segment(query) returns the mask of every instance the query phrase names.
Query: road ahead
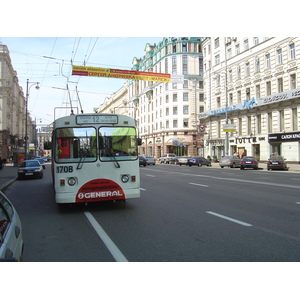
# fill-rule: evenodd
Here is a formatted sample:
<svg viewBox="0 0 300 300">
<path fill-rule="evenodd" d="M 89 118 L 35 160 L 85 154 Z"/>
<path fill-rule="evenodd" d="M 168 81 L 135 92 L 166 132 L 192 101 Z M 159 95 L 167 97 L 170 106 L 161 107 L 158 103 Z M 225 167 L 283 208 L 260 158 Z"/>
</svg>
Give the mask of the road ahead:
<svg viewBox="0 0 300 300">
<path fill-rule="evenodd" d="M 50 165 L 47 165 L 44 179 L 38 180 L 15 181 L 5 192 L 12 201 L 19 213 L 23 225 L 25 246 L 23 261 L 129 261 L 133 262 L 174 261 L 208 262 L 231 261 L 300 261 L 300 173 L 274 171 L 227 169 L 204 167 L 192 167 L 169 165 L 161 165 L 141 167 L 141 198 L 127 201 L 125 209 L 121 203 L 102 203 L 61 208 L 55 204 L 51 182 Z"/>
</svg>

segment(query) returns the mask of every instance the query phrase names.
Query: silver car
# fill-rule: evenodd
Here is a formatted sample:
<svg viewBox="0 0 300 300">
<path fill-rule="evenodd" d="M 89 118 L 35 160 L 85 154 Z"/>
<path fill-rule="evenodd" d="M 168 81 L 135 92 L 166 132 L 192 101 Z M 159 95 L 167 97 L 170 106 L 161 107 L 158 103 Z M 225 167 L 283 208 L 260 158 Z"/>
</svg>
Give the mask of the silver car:
<svg viewBox="0 0 300 300">
<path fill-rule="evenodd" d="M 239 168 L 241 163 L 241 159 L 239 157 L 235 156 L 225 156 L 220 160 L 219 165 L 222 168 L 226 167 L 235 168 Z"/>
<path fill-rule="evenodd" d="M 0 190 L 0 261 L 21 261 L 24 247 L 23 239 L 22 234 L 22 228 L 20 219 L 15 209 L 12 204 L 4 194 Z"/>
<path fill-rule="evenodd" d="M 187 162 L 190 157 L 191 159 L 191 156 L 180 156 L 182 157 L 178 157 L 177 164 L 181 165 L 179 166 L 183 165 L 187 165 Z"/>
<path fill-rule="evenodd" d="M 146 158 L 147 164 L 147 165 L 151 165 L 149 164 L 155 165 L 156 162 L 155 161 L 154 157 L 150 156 L 144 156 L 145 160 Z"/>
</svg>

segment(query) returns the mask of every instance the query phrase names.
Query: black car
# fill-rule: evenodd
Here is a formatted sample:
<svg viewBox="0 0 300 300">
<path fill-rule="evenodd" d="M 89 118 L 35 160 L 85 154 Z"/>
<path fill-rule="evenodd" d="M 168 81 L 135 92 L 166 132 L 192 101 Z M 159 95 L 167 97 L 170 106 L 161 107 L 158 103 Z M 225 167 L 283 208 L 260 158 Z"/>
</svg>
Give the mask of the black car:
<svg viewBox="0 0 300 300">
<path fill-rule="evenodd" d="M 138 156 L 139 158 L 139 166 L 143 165 L 145 168 L 147 164 L 147 162 L 146 158 L 142 156 Z"/>
<path fill-rule="evenodd" d="M 267 163 L 267 170 L 287 170 L 287 165 L 286 160 L 283 156 L 277 155 L 271 155 Z"/>
<path fill-rule="evenodd" d="M 246 156 L 242 158 L 240 164 L 240 169 L 242 170 L 246 168 L 252 168 L 256 170 L 258 169 L 258 163 L 257 159 L 253 156 Z"/>
<path fill-rule="evenodd" d="M 191 167 L 193 165 L 197 165 L 198 167 L 203 165 L 210 166 L 211 166 L 211 162 L 204 158 L 205 157 L 200 157 L 196 156 L 196 157 L 189 158 L 187 161 L 187 165 Z"/>
<path fill-rule="evenodd" d="M 33 178 L 42 178 L 43 176 L 43 168 L 40 164 L 38 160 L 26 160 L 21 163 L 18 169 L 18 179 Z"/>
</svg>

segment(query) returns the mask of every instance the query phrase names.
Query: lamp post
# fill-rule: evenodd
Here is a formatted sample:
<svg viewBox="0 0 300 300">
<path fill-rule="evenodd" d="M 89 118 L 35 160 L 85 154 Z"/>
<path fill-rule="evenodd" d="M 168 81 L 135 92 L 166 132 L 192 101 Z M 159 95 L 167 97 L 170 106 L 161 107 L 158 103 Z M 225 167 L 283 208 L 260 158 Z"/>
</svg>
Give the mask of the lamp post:
<svg viewBox="0 0 300 300">
<path fill-rule="evenodd" d="M 39 82 L 29 82 L 29 79 L 27 79 L 26 88 L 26 97 L 25 106 L 26 110 L 25 115 L 25 155 L 24 160 L 26 160 L 27 159 L 28 143 L 27 144 L 28 140 L 28 101 L 30 88 L 35 85 L 37 90 L 39 89 Z M 32 83 L 32 84 L 30 87 L 29 84 Z"/>
</svg>

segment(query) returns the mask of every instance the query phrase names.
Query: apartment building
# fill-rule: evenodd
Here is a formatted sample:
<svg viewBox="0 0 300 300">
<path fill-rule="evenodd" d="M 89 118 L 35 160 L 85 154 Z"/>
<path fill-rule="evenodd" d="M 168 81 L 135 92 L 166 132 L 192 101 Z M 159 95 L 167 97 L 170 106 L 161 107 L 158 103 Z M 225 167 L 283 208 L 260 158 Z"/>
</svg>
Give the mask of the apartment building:
<svg viewBox="0 0 300 300">
<path fill-rule="evenodd" d="M 135 118 L 139 129 L 139 134 L 142 139 L 142 145 L 139 149 L 140 154 L 150 155 L 158 157 L 165 153 L 174 153 L 178 155 L 195 155 L 201 152 L 203 148 L 203 143 L 199 141 L 198 130 L 198 114 L 204 110 L 203 67 L 203 61 L 201 43 L 202 39 L 199 37 L 167 37 L 153 45 L 147 44 L 145 48 L 145 55 L 141 58 L 134 58 L 132 70 L 147 72 L 164 73 L 171 74 L 171 82 L 165 83 L 151 81 L 129 80 L 117 93 L 106 99 L 103 104 L 98 107 L 97 112 L 107 112 L 124 113 Z"/>
<path fill-rule="evenodd" d="M 205 112 L 199 114 L 200 125 L 203 130 L 201 136 L 204 143 L 204 155 L 220 158 L 226 154 L 252 155 L 263 161 L 268 159 L 271 153 L 276 153 L 285 157 L 287 161 L 300 163 L 300 71 L 300 39 L 295 37 L 278 38 L 272 37 L 211 37 L 204 40 L 202 45 L 203 49 L 205 102 Z"/>
<path fill-rule="evenodd" d="M 26 100 L 23 91 L 19 84 L 17 73 L 12 66 L 9 51 L 6 45 L 0 44 L 0 157 L 3 159 L 8 159 L 13 156 L 16 162 L 24 156 L 25 150 L 24 146 L 25 136 L 25 132 Z M 34 136 L 35 127 L 30 117 L 28 117 L 27 127 L 28 129 L 28 141 L 30 144 L 33 140 Z"/>
</svg>

